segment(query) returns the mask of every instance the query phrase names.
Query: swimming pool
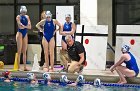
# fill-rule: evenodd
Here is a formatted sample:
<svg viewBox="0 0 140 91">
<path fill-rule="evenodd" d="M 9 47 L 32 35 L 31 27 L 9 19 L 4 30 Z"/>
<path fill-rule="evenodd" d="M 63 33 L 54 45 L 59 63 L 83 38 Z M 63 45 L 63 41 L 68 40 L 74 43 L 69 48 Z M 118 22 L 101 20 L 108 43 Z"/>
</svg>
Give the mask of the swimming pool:
<svg viewBox="0 0 140 91">
<path fill-rule="evenodd" d="M 102 86 L 97 88 L 91 85 L 89 85 L 87 84 L 81 87 L 77 87 L 65 86 L 59 86 L 58 84 L 54 84 L 47 86 L 48 85 L 35 84 L 37 85 L 30 84 L 26 82 L 12 82 L 10 83 L 0 82 L 0 91 L 140 91 L 140 88 L 130 87 L 119 87 L 115 86 L 117 87 L 111 86 Z"/>
</svg>

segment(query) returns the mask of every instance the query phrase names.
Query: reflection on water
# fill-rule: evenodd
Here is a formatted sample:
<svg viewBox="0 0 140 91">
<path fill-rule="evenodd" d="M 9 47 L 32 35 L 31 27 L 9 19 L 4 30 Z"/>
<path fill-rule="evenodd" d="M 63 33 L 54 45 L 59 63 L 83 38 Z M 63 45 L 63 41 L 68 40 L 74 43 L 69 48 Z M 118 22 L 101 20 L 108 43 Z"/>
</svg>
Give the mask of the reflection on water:
<svg viewBox="0 0 140 91">
<path fill-rule="evenodd" d="M 54 84 L 47 86 L 48 85 L 33 84 L 26 83 L 24 82 L 25 83 L 15 82 L 8 83 L 2 82 L 0 82 L 0 91 L 140 91 L 140 89 L 132 88 L 125 88 L 121 87 L 123 88 L 113 87 L 106 87 L 102 86 L 97 88 L 91 85 L 85 85 L 82 87 L 76 87 L 66 86 L 62 87 L 64 86 L 59 86 L 58 84 Z"/>
</svg>

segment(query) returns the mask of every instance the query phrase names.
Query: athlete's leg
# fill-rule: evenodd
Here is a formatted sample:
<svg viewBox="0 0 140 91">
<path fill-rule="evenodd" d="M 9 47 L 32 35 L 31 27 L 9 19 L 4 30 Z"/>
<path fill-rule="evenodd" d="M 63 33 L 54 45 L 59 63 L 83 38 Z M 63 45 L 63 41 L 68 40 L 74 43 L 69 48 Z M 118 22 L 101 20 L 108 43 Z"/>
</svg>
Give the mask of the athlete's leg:
<svg viewBox="0 0 140 91">
<path fill-rule="evenodd" d="M 27 70 L 26 66 L 27 54 L 27 50 L 28 42 L 28 38 L 27 33 L 23 39 L 23 46 L 22 44 L 23 48 L 22 46 L 23 58 L 24 70 L 26 71 Z"/>
<path fill-rule="evenodd" d="M 49 46 L 50 58 L 51 70 L 49 71 L 53 71 L 54 65 L 54 52 L 55 44 L 54 37 L 52 37 L 49 43 Z"/>
<path fill-rule="evenodd" d="M 123 66 L 118 66 L 117 65 L 116 70 L 120 77 L 120 79 L 119 83 L 123 84 L 128 82 L 126 80 L 125 77 L 125 76 L 130 77 L 134 77 L 135 76 L 135 72 L 134 71 L 127 68 Z"/>
<path fill-rule="evenodd" d="M 17 32 L 16 37 L 17 47 L 18 59 L 17 57 L 18 63 L 18 69 L 20 69 L 20 59 L 22 48 L 22 34 L 19 32 Z"/>
<path fill-rule="evenodd" d="M 45 36 L 44 38 L 43 36 L 42 43 L 44 49 L 45 61 L 45 69 L 44 70 L 48 72 L 49 70 L 49 65 L 48 52 L 48 47 L 49 45 L 46 39 L 45 40 Z"/>
</svg>

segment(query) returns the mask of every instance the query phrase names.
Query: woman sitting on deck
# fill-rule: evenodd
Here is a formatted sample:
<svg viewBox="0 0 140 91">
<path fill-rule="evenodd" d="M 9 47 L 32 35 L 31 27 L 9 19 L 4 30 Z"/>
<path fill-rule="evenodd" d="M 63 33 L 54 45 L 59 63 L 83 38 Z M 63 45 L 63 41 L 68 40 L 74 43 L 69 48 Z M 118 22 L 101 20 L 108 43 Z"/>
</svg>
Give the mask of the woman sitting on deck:
<svg viewBox="0 0 140 91">
<path fill-rule="evenodd" d="M 121 49 L 122 53 L 122 54 L 118 62 L 113 65 L 110 69 L 111 73 L 112 72 L 115 70 L 116 70 L 120 78 L 119 82 L 117 83 L 123 84 L 127 83 L 126 78 L 125 80 L 125 76 L 128 77 L 136 77 L 139 73 L 139 69 L 137 65 L 135 57 L 129 52 L 130 48 L 128 45 L 124 45 L 124 47 L 123 45 Z M 121 65 L 124 61 L 125 65 L 126 63 L 126 67 Z"/>
</svg>

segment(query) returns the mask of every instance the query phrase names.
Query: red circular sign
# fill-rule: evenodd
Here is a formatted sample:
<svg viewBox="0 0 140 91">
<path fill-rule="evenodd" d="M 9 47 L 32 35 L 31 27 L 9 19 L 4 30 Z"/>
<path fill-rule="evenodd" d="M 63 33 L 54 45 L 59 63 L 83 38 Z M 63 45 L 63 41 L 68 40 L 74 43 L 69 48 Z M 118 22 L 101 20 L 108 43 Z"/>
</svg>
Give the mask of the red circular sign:
<svg viewBox="0 0 140 91">
<path fill-rule="evenodd" d="M 135 40 L 133 39 L 131 39 L 130 42 L 131 45 L 134 45 L 135 44 Z"/>
<path fill-rule="evenodd" d="M 88 44 L 89 42 L 89 40 L 87 38 L 85 41 L 85 44 Z"/>
</svg>

